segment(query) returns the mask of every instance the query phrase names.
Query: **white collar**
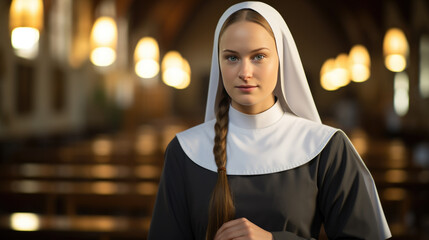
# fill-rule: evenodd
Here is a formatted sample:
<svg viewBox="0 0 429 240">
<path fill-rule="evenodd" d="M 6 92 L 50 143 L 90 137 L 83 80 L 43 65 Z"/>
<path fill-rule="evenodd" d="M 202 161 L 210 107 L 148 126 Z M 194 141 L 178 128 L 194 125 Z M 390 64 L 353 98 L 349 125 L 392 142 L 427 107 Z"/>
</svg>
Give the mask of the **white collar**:
<svg viewBox="0 0 429 240">
<path fill-rule="evenodd" d="M 264 128 L 274 124 L 281 119 L 284 114 L 284 112 L 278 100 L 272 107 L 265 111 L 261 113 L 253 115 L 245 114 L 237 110 L 231 106 L 229 112 L 229 122 L 239 128 L 249 129 L 253 129 Z"/>
<path fill-rule="evenodd" d="M 312 121 L 297 117 L 289 113 L 284 113 L 280 115 L 278 104 L 276 104 L 268 110 L 262 113 L 254 115 L 248 115 L 241 113 L 234 109 L 230 109 L 230 119 L 227 140 L 227 163 L 226 167 L 228 175 L 252 175 L 273 173 L 288 170 L 302 165 L 308 162 L 318 155 L 326 145 L 337 129 L 332 128 Z M 178 139 L 183 150 L 190 159 L 198 165 L 213 172 L 217 172 L 217 167 L 214 159 L 213 150 L 215 132 L 214 127 L 216 119 L 199 125 L 178 134 L 177 135 Z"/>
</svg>

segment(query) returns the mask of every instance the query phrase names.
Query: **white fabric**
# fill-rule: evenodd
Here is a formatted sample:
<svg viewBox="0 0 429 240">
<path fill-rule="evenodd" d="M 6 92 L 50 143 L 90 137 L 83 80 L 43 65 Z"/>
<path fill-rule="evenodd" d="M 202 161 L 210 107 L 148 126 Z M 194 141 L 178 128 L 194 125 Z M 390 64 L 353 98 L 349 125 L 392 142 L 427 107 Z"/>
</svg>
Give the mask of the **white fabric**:
<svg viewBox="0 0 429 240">
<path fill-rule="evenodd" d="M 229 128 L 227 138 L 227 160 L 226 171 L 228 175 L 252 175 L 273 173 L 288 170 L 302 165 L 308 162 L 318 155 L 326 145 L 331 137 L 338 130 L 308 120 L 297 117 L 289 113 L 285 113 L 278 102 L 269 109 L 257 115 L 248 115 L 240 112 L 231 107 L 229 113 Z M 177 134 L 178 139 L 182 148 L 188 157 L 198 165 L 214 172 L 217 172 L 217 167 L 215 163 L 213 151 L 214 139 L 214 125 L 216 120 L 215 119 Z"/>
<path fill-rule="evenodd" d="M 226 19 L 233 13 L 241 9 L 253 9 L 262 15 L 269 23 L 274 34 L 279 58 L 279 77 L 276 88 L 275 93 L 285 111 L 289 111 L 298 116 L 317 122 L 321 122 L 309 88 L 305 74 L 302 65 L 299 54 L 292 36 L 285 22 L 280 14 L 272 7 L 264 3 L 251 1 L 236 4 L 227 9 L 220 19 L 216 28 L 215 32 L 212 57 L 212 61 L 205 119 L 206 122 L 215 119 L 215 107 L 218 90 L 221 86 L 219 82 L 220 78 L 218 55 L 218 43 L 219 33 Z"/>
</svg>

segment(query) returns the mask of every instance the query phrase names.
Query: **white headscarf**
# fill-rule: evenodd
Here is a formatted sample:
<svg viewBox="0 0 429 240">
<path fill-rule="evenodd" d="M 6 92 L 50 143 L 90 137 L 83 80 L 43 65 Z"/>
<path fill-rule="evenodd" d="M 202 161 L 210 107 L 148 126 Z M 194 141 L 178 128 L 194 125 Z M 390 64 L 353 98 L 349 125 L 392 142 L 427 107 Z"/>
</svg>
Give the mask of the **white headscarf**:
<svg viewBox="0 0 429 240">
<path fill-rule="evenodd" d="M 215 32 L 213 50 L 210 79 L 206 109 L 205 122 L 215 119 L 215 106 L 218 102 L 217 95 L 222 86 L 219 82 L 220 78 L 220 72 L 218 54 L 219 33 L 224 23 L 229 16 L 235 12 L 242 9 L 251 9 L 257 12 L 265 18 L 269 24 L 274 34 L 279 60 L 279 77 L 275 91 L 275 95 L 277 96 L 284 111 L 292 113 L 300 117 L 316 122 L 320 123 L 321 121 L 312 97 L 302 65 L 297 48 L 288 27 L 279 12 L 265 3 L 249 1 L 236 4 L 227 9 L 218 22 Z"/>
</svg>

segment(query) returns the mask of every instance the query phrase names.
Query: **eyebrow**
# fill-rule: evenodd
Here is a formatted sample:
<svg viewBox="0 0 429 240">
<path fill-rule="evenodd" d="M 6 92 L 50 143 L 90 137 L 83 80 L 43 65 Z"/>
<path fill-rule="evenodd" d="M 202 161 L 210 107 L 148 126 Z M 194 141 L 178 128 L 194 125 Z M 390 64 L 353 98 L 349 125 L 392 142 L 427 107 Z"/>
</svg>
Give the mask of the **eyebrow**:
<svg viewBox="0 0 429 240">
<path fill-rule="evenodd" d="M 256 49 L 255 49 L 249 52 L 252 52 L 250 53 L 257 52 L 263 50 L 269 50 L 268 48 L 264 47 Z M 223 52 L 225 52 L 238 53 L 238 52 L 233 50 L 227 49 L 223 50 Z"/>
</svg>

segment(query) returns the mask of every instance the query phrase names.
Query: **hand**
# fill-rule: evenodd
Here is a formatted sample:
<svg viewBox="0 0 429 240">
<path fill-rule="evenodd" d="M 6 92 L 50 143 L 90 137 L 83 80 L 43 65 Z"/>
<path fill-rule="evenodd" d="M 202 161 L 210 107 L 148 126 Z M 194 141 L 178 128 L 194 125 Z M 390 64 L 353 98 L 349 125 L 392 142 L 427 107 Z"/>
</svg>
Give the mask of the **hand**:
<svg viewBox="0 0 429 240">
<path fill-rule="evenodd" d="M 238 219 L 232 220 L 223 224 L 219 229 L 216 234 L 214 240 L 269 240 L 273 240 L 272 234 L 259 227 L 251 222 L 245 218 Z"/>
</svg>

